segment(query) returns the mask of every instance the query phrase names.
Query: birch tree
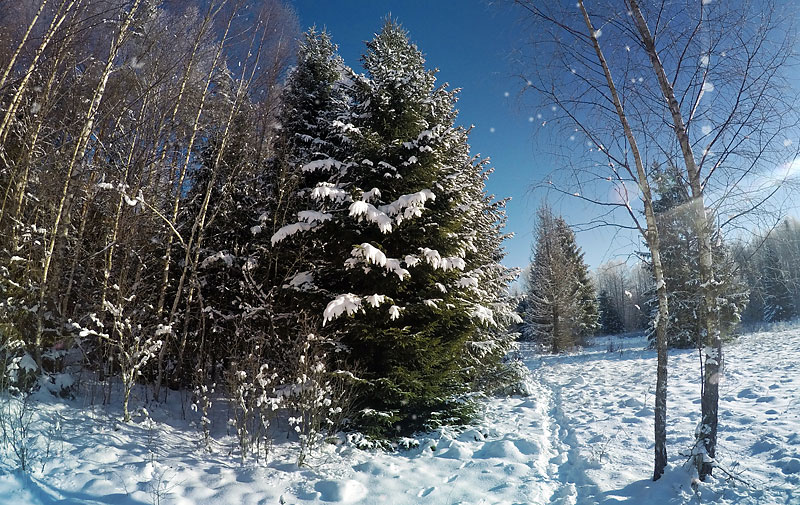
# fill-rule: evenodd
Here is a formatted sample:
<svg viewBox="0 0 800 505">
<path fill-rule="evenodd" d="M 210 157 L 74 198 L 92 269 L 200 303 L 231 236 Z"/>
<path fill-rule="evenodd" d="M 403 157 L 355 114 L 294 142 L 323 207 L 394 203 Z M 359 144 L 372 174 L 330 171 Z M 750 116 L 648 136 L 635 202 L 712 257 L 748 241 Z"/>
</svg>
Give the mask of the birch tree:
<svg viewBox="0 0 800 505">
<path fill-rule="evenodd" d="M 554 51 L 555 57 L 526 82 L 559 111 L 554 124 L 568 124 L 570 133 L 592 144 L 588 152 L 562 158 L 578 170 L 581 190 L 578 197 L 610 208 L 621 208 L 636 222 L 638 212 L 644 212 L 647 226 L 634 225 L 644 233 L 651 254 L 657 291 L 663 289 L 663 273 L 656 257 L 659 242 L 652 239 L 656 224 L 653 214 L 648 167 L 663 161 L 679 165 L 692 195 L 693 232 L 699 243 L 697 275 L 705 298 L 704 331 L 713 344 L 705 348 L 702 387 L 702 419 L 697 435 L 695 463 L 701 480 L 711 473 L 716 452 L 718 386 L 722 364 L 711 240 L 717 226 L 724 229 L 768 206 L 771 198 L 780 192 L 781 175 L 774 168 L 791 164 L 797 152 L 788 140 L 798 121 L 792 111 L 793 94 L 785 92 L 785 69 L 792 56 L 791 28 L 783 21 L 792 17 L 781 14 L 770 2 L 682 2 L 626 0 L 624 6 L 602 2 L 577 2 L 577 13 L 572 3 L 543 6 L 522 0 L 517 2 L 544 24 L 537 41 Z M 654 477 L 659 478 L 666 462 L 661 417 L 665 414 L 666 348 L 657 334 L 659 360 L 656 399 L 656 461 Z M 666 315 L 666 294 L 659 293 L 659 312 L 656 327 Z M 588 182 L 600 181 L 594 193 Z M 721 216 L 717 223 L 708 217 L 714 213 Z"/>
</svg>

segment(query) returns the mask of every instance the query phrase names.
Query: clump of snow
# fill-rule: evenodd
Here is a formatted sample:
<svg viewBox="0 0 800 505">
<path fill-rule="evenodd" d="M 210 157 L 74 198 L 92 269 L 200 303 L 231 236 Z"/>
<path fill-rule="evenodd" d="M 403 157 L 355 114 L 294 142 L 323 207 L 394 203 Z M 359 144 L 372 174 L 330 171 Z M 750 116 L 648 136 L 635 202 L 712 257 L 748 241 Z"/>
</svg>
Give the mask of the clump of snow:
<svg viewBox="0 0 800 505">
<path fill-rule="evenodd" d="M 321 182 L 315 186 L 311 193 L 311 198 L 319 201 L 328 199 L 338 202 L 351 200 L 349 193 L 343 189 L 336 187 L 333 183 L 325 182 Z"/>
<path fill-rule="evenodd" d="M 373 264 L 382 267 L 388 272 L 392 273 L 398 276 L 401 281 L 405 280 L 411 274 L 407 270 L 401 267 L 401 262 L 397 259 L 391 258 L 387 258 L 385 254 L 379 249 L 368 243 L 364 243 L 353 248 L 351 255 L 356 261 L 361 260 L 369 264 Z M 353 266 L 353 261 L 346 265 Z"/>
<path fill-rule="evenodd" d="M 348 315 L 352 315 L 363 310 L 361 305 L 363 300 L 357 295 L 351 293 L 347 293 L 339 296 L 330 302 L 328 304 L 323 313 L 323 326 L 344 314 Z"/>
<path fill-rule="evenodd" d="M 301 291 L 308 291 L 314 288 L 314 278 L 312 272 L 308 271 L 304 271 L 298 273 L 292 277 L 289 281 L 288 286 L 294 289 Z"/>
<path fill-rule="evenodd" d="M 307 173 L 313 173 L 317 171 L 329 171 L 333 169 L 339 169 L 343 166 L 341 162 L 331 158 L 326 159 L 313 161 L 303 166 L 301 170 Z"/>
<path fill-rule="evenodd" d="M 329 213 L 325 213 L 317 211 L 311 210 L 304 210 L 297 213 L 298 220 L 312 224 L 317 223 L 321 223 L 330 220 L 333 216 Z"/>
<path fill-rule="evenodd" d="M 349 215 L 356 218 L 360 221 L 365 219 L 378 225 L 379 230 L 383 233 L 392 233 L 392 219 L 373 205 L 363 200 L 359 200 L 352 203 L 349 208 Z"/>
<path fill-rule="evenodd" d="M 315 227 L 310 223 L 302 222 L 298 222 L 283 226 L 271 237 L 271 242 L 273 246 L 288 237 L 302 231 L 307 231 L 312 229 Z"/>
</svg>

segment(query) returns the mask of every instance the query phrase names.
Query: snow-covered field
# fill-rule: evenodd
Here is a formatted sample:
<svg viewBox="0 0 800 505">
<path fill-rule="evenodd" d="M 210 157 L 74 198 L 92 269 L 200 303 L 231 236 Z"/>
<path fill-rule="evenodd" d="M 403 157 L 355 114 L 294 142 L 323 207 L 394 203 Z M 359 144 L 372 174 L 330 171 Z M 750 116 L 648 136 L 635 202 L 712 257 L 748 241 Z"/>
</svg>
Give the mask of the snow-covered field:
<svg viewBox="0 0 800 505">
<path fill-rule="evenodd" d="M 532 396 L 488 400 L 483 422 L 463 431 L 444 430 L 418 437 L 419 447 L 394 453 L 362 451 L 346 444 L 326 445 L 305 467 L 296 467 L 291 442 L 276 441 L 269 462 L 241 464 L 231 451 L 235 444 L 231 437 L 217 437 L 210 452 L 203 450 L 198 432 L 182 420 L 180 396 L 174 395 L 167 407 L 149 406 L 153 421 L 138 419 L 130 424 L 118 424 L 119 412 L 110 407 L 92 406 L 86 393 L 69 402 L 39 394 L 32 426 L 34 433 L 33 469 L 28 475 L 15 470 L 17 458 L 6 453 L 0 464 L 0 504 L 292 504 L 351 503 L 374 504 L 672 504 L 713 502 L 727 504 L 800 504 L 800 329 L 749 334 L 727 348 L 725 377 L 721 384 L 719 462 L 729 475 L 718 469 L 710 481 L 692 487 L 692 468 L 685 464 L 699 415 L 699 368 L 696 350 L 670 353 L 668 444 L 670 465 L 661 481 L 651 483 L 655 357 L 641 338 L 612 339 L 618 350 L 608 351 L 608 338 L 598 338 L 593 346 L 580 353 L 556 356 L 523 355 L 532 371 Z"/>
</svg>

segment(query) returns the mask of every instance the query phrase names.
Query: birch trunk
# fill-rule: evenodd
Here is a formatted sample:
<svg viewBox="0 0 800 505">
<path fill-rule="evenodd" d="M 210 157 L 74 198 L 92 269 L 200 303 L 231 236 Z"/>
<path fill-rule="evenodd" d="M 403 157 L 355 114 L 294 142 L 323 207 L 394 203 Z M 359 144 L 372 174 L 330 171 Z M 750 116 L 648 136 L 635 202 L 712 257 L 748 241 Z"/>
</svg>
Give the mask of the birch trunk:
<svg viewBox="0 0 800 505">
<path fill-rule="evenodd" d="M 630 7 L 645 49 L 649 57 L 663 96 L 667 103 L 673 122 L 673 130 L 681 148 L 693 200 L 692 204 L 695 211 L 694 226 L 699 245 L 699 258 L 700 280 L 705 302 L 705 328 L 708 340 L 705 344 L 705 361 L 701 402 L 701 423 L 697 433 L 697 444 L 702 446 L 695 456 L 695 462 L 700 480 L 704 480 L 712 472 L 716 449 L 720 368 L 722 357 L 721 339 L 718 324 L 717 300 L 714 290 L 714 279 L 710 224 L 706 213 L 704 201 L 704 190 L 682 114 L 672 86 L 668 79 L 655 46 L 655 42 L 637 0 L 630 0 Z"/>
<path fill-rule="evenodd" d="M 18 86 L 6 111 L 0 124 L 0 145 L 4 144 L 10 128 L 11 120 L 16 114 L 26 90 L 27 90 L 27 85 L 47 47 L 52 40 L 55 34 L 71 10 L 75 5 L 77 0 L 67 0 L 63 0 L 58 10 L 34 55 L 34 56 Z M 61 9 L 67 6 L 63 11 Z"/>
<path fill-rule="evenodd" d="M 191 160 L 191 153 L 200 130 L 201 121 L 213 76 L 223 51 L 225 42 L 232 23 L 233 17 L 228 20 L 226 29 L 211 63 L 193 125 L 185 157 L 181 166 L 173 201 L 171 218 L 173 225 L 177 220 L 180 206 L 181 192 L 189 164 Z M 170 331 L 164 334 L 164 341 L 158 353 L 156 378 L 153 387 L 154 399 L 158 401 L 163 382 L 164 370 L 164 361 L 168 347 L 167 342 L 172 333 L 171 327 L 175 318 L 185 277 L 185 269 L 181 277 L 167 321 Z M 169 234 L 167 241 L 159 298 L 157 308 L 157 315 L 160 319 L 163 314 L 166 301 L 166 292 L 169 280 L 174 234 Z M 193 243 L 192 236 L 186 246 L 188 255 Z M 210 9 L 203 23 L 209 21 L 213 15 Z M 199 36 L 193 53 L 197 51 L 200 41 Z M 189 74 L 189 68 L 187 68 L 187 79 Z M 175 111 L 177 115 L 177 104 Z"/>
<path fill-rule="evenodd" d="M 95 121 L 97 110 L 103 97 L 108 80 L 118 51 L 127 33 L 128 28 L 132 22 L 141 1 L 136 0 L 126 15 L 117 36 L 112 42 L 108 58 L 99 82 L 94 91 L 90 105 L 84 119 L 84 124 L 71 155 L 69 163 L 66 170 L 65 179 L 60 192 L 60 197 L 45 254 L 41 279 L 36 330 L 34 340 L 34 355 L 37 365 L 41 367 L 41 347 L 42 343 L 44 307 L 49 273 L 67 198 L 72 174 L 79 159 L 83 158 Z"/>
<path fill-rule="evenodd" d="M 666 439 L 667 379 L 668 362 L 666 328 L 668 317 L 668 304 L 666 286 L 660 255 L 659 236 L 652 201 L 652 193 L 638 145 L 626 115 L 606 60 L 598 41 L 596 33 L 582 0 L 578 0 L 578 5 L 583 15 L 588 32 L 598 60 L 601 65 L 612 99 L 618 117 L 636 165 L 636 179 L 642 195 L 647 227 L 644 234 L 647 245 L 651 253 L 658 300 L 658 313 L 656 321 L 657 370 L 654 421 L 654 467 L 653 480 L 657 480 L 663 475 L 667 462 Z"/>
<path fill-rule="evenodd" d="M 40 16 L 44 9 L 48 1 L 49 0 L 42 0 L 38 9 L 22 38 L 15 51 L 9 61 L 0 79 L 0 90 L 2 90 L 12 70 L 14 65 Z"/>
</svg>

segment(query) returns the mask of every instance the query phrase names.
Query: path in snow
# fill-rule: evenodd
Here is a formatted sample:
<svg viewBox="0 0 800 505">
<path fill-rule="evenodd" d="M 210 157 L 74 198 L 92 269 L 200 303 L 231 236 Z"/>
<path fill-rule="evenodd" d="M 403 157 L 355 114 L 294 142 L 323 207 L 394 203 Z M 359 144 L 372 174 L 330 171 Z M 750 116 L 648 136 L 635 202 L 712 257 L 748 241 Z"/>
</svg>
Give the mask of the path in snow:
<svg viewBox="0 0 800 505">
<path fill-rule="evenodd" d="M 579 353 L 547 357 L 523 352 L 532 373 L 532 396 L 487 399 L 484 421 L 464 431 L 444 429 L 418 437 L 419 447 L 394 453 L 362 451 L 348 445 L 324 445 L 308 467 L 297 468 L 293 443 L 276 439 L 269 462 L 241 464 L 231 451 L 235 444 L 221 420 L 211 454 L 201 448 L 196 430 L 180 419 L 181 402 L 148 407 L 156 422 L 152 429 L 140 422 L 119 425 L 116 407 L 87 407 L 85 395 L 70 403 L 45 396 L 37 409 L 35 445 L 51 440 L 51 453 L 28 477 L 13 472 L 13 455 L 0 457 L 0 503 L 27 505 L 71 504 L 176 505 L 264 504 L 523 505 L 656 504 L 677 505 L 713 502 L 727 505 L 800 504 L 800 330 L 750 334 L 726 348 L 726 372 L 721 384 L 719 450 L 719 463 L 751 485 L 727 481 L 721 471 L 695 491 L 690 488 L 692 469 L 683 465 L 699 415 L 699 376 L 696 351 L 671 351 L 668 414 L 669 467 L 661 481 L 651 483 L 655 352 L 645 349 L 644 339 L 616 339 L 626 349 L 608 353 L 604 339 Z"/>
</svg>

